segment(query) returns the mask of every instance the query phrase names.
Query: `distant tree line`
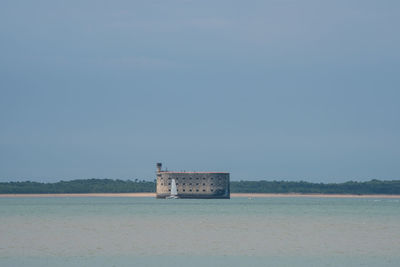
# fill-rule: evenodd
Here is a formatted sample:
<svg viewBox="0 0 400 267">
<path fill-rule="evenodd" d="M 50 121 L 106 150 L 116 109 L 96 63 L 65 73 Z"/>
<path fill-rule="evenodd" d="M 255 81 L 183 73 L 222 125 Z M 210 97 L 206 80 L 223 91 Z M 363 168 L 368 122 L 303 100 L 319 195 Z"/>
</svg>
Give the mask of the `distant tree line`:
<svg viewBox="0 0 400 267">
<path fill-rule="evenodd" d="M 311 194 L 315 193 L 326 194 L 400 194 L 400 180 L 382 181 L 374 179 L 366 182 L 360 182 L 352 181 L 341 183 L 313 183 L 302 181 L 297 182 L 283 181 L 245 181 L 231 182 L 231 192 L 242 193 L 303 193 Z"/>
<path fill-rule="evenodd" d="M 12 182 L 0 183 L 0 194 L 10 193 L 15 194 L 33 193 L 37 194 L 44 193 L 119 193 L 142 192 L 155 192 L 155 185 L 154 181 L 134 180 L 124 180 L 102 179 L 80 179 L 82 180 L 61 181 L 53 183 L 44 183 L 27 181 L 25 182 Z"/>
<path fill-rule="evenodd" d="M 375 180 L 364 182 L 359 182 L 351 181 L 343 183 L 311 183 L 302 181 L 298 182 L 282 181 L 231 181 L 230 188 L 232 193 L 306 193 L 337 194 L 400 194 L 400 180 L 385 181 Z M 63 181 L 52 183 L 44 183 L 27 181 L 23 182 L 6 182 L 0 183 L 0 194 L 49 193 L 120 193 L 143 192 L 155 192 L 155 181 L 135 180 L 92 179 L 91 179 L 83 179 L 79 180 Z"/>
</svg>

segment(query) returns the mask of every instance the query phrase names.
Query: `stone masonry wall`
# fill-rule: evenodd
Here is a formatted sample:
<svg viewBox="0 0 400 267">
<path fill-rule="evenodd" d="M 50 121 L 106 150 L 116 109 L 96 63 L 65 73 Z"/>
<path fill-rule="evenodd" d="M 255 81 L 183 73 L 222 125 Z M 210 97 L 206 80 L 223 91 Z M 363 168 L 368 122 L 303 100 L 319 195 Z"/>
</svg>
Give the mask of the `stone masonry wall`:
<svg viewBox="0 0 400 267">
<path fill-rule="evenodd" d="M 180 198 L 230 198 L 229 181 L 229 173 L 225 173 L 189 172 L 168 172 L 162 171 L 157 173 L 157 198 L 164 198 L 170 195 L 172 179 L 175 179 L 177 187 L 177 193 Z"/>
</svg>

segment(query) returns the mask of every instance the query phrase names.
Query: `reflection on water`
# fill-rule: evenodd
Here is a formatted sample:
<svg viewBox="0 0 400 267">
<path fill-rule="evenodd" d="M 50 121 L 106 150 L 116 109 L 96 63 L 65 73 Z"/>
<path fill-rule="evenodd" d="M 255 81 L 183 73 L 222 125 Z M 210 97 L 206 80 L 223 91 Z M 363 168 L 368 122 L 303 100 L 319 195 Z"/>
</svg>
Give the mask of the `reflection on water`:
<svg viewBox="0 0 400 267">
<path fill-rule="evenodd" d="M 133 264 L 153 266 L 160 265 L 220 265 L 241 266 L 245 264 L 262 266 L 266 263 L 283 266 L 294 264 L 298 266 L 345 265 L 365 265 L 396 266 L 400 258 L 397 254 L 400 250 L 400 206 L 397 199 L 334 199 L 312 198 L 263 198 L 257 199 L 237 198 L 229 200 L 159 200 L 151 198 L 15 198 L 11 199 L 0 199 L 0 265 L 57 265 L 61 266 L 76 265 L 130 266 Z"/>
</svg>

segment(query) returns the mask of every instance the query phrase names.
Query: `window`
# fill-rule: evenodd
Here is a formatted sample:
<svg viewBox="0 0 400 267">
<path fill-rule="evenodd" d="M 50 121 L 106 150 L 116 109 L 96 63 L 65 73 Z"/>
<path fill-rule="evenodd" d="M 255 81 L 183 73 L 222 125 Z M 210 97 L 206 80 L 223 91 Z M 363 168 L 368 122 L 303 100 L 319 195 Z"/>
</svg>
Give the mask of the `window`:
<svg viewBox="0 0 400 267">
<path fill-rule="evenodd" d="M 168 185 L 171 185 L 171 183 L 168 183 Z"/>
<path fill-rule="evenodd" d="M 196 179 L 199 180 L 198 176 Z"/>
<path fill-rule="evenodd" d="M 171 191 L 171 189 L 168 189 L 168 191 Z"/>
<path fill-rule="evenodd" d="M 199 185 L 199 183 L 196 183 L 196 185 Z"/>
<path fill-rule="evenodd" d="M 185 192 L 185 189 L 183 189 L 183 192 Z"/>
<path fill-rule="evenodd" d="M 196 189 L 196 192 L 199 192 L 199 189 Z"/>
<path fill-rule="evenodd" d="M 211 193 L 212 192 L 215 190 L 211 189 Z"/>
<path fill-rule="evenodd" d="M 179 185 L 179 183 L 176 183 L 176 185 Z"/>
<path fill-rule="evenodd" d="M 204 189 L 201 191 L 205 192 L 207 190 Z"/>
<path fill-rule="evenodd" d="M 203 180 L 205 180 L 205 177 L 203 177 Z"/>
<path fill-rule="evenodd" d="M 211 187 L 213 184 L 214 183 L 211 183 Z"/>
<path fill-rule="evenodd" d="M 205 186 L 205 183 L 203 183 L 203 186 Z"/>
<path fill-rule="evenodd" d="M 161 186 L 163 186 L 163 183 L 161 183 Z"/>
<path fill-rule="evenodd" d="M 192 189 L 188 190 L 191 192 L 192 192 Z"/>
<path fill-rule="evenodd" d="M 192 185 L 192 183 L 189 183 L 189 185 Z"/>
</svg>

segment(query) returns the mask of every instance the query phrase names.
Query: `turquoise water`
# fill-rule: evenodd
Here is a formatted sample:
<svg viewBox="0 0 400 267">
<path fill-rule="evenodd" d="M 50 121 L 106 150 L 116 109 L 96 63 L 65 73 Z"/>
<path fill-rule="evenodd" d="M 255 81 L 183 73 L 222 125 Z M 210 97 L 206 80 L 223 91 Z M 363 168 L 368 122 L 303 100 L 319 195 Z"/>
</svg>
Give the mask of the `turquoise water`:
<svg viewBox="0 0 400 267">
<path fill-rule="evenodd" d="M 235 198 L 228 200 L 164 200 L 149 198 L 76 197 L 70 198 L 0 198 L 0 266 L 205 266 L 398 266 L 400 259 L 400 199 L 281 198 Z"/>
</svg>

